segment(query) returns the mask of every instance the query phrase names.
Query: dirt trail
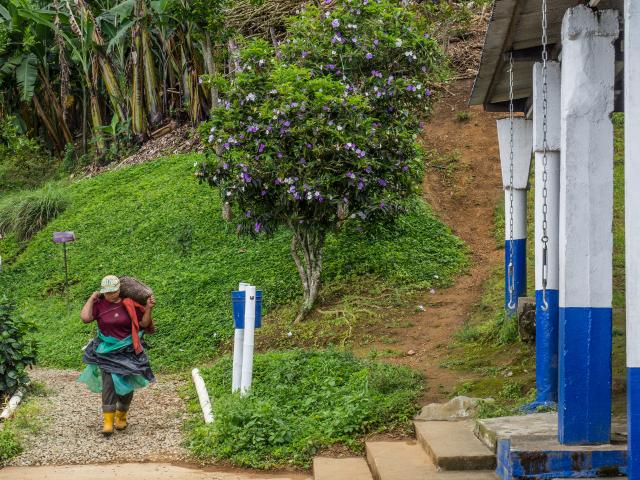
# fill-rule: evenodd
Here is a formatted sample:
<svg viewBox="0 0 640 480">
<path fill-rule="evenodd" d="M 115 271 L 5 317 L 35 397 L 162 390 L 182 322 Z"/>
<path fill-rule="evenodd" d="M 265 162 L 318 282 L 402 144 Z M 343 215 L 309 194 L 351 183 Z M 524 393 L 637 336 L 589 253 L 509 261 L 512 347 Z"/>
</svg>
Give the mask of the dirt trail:
<svg viewBox="0 0 640 480">
<path fill-rule="evenodd" d="M 467 104 L 472 84 L 472 80 L 464 80 L 452 85 L 436 106 L 431 120 L 425 129 L 422 141 L 427 150 L 436 150 L 440 157 L 449 159 L 448 167 L 444 165 L 427 167 L 423 188 L 425 198 L 441 219 L 470 247 L 471 265 L 467 273 L 458 278 L 453 286 L 431 294 L 427 292 L 419 299 L 426 311 L 406 314 L 413 327 L 396 329 L 392 334 L 398 342 L 393 347 L 406 352 L 413 350 L 416 354 L 396 359 L 400 363 L 407 364 L 424 372 L 428 381 L 423 402 L 437 402 L 446 400 L 456 384 L 475 377 L 441 367 L 453 335 L 461 326 L 481 297 L 484 284 L 493 269 L 501 264 L 503 252 L 497 245 L 493 232 L 493 212 L 502 196 L 500 165 L 495 120 L 502 115 L 484 112 L 481 107 L 468 108 Z M 468 112 L 469 119 L 459 118 L 460 112 Z"/>
</svg>

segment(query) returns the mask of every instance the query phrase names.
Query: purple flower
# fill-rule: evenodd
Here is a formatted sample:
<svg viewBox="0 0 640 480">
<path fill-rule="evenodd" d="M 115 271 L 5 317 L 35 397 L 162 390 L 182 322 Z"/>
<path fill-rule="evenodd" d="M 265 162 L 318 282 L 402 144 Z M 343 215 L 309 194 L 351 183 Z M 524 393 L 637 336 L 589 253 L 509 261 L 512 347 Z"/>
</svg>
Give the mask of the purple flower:
<svg viewBox="0 0 640 480">
<path fill-rule="evenodd" d="M 357 44 L 358 41 L 356 37 L 352 37 L 351 41 L 355 44 Z"/>
<path fill-rule="evenodd" d="M 359 181 L 357 186 L 358 188 L 358 190 L 363 190 L 364 186 L 364 183 L 361 181 Z"/>
<path fill-rule="evenodd" d="M 409 168 L 406 164 L 405 166 L 403 166 L 402 170 L 406 172 L 407 170 L 408 172 Z"/>
<path fill-rule="evenodd" d="M 431 37 L 430 36 L 429 33 L 424 33 L 423 37 L 427 39 Z"/>
<path fill-rule="evenodd" d="M 367 52 L 365 56 L 366 59 L 371 59 L 373 58 L 373 54 L 369 52 Z"/>
<path fill-rule="evenodd" d="M 300 164 L 305 165 L 306 165 L 307 162 L 306 161 L 304 158 L 300 158 L 299 161 Z"/>
<path fill-rule="evenodd" d="M 283 122 L 283 126 L 285 127 L 289 127 L 291 124 L 291 122 L 287 120 Z"/>
<path fill-rule="evenodd" d="M 245 212 L 245 216 L 248 218 L 251 218 L 252 214 L 251 210 L 249 210 Z"/>
<path fill-rule="evenodd" d="M 359 151 L 361 152 L 357 152 L 358 157 L 361 158 L 362 158 L 366 156 L 366 153 L 362 150 Z"/>
<path fill-rule="evenodd" d="M 296 191 L 296 187 L 293 185 L 292 184 L 289 188 L 289 192 L 291 193 L 295 193 Z"/>
<path fill-rule="evenodd" d="M 275 182 L 274 180 L 275 185 L 280 185 L 284 183 L 282 179 L 280 178 L 276 178 Z"/>
<path fill-rule="evenodd" d="M 265 148 L 265 144 L 261 143 L 260 144 L 258 149 L 258 153 L 262 153 L 263 152 Z"/>
<path fill-rule="evenodd" d="M 409 85 L 406 87 L 407 91 L 412 91 L 410 92 L 416 91 L 416 87 L 413 85 Z"/>
<path fill-rule="evenodd" d="M 252 133 L 256 133 L 258 130 L 258 126 L 254 124 L 252 125 L 251 125 L 247 128 L 247 132 Z"/>
<path fill-rule="evenodd" d="M 373 43 L 376 47 L 377 45 L 378 47 L 379 41 L 378 39 L 374 39 Z"/>
<path fill-rule="evenodd" d="M 242 178 L 245 183 L 250 183 L 252 179 L 252 177 L 247 173 L 243 172 L 242 174 Z"/>
<path fill-rule="evenodd" d="M 227 151 L 230 147 L 230 144 L 227 142 L 226 141 L 223 145 L 223 146 Z"/>
<path fill-rule="evenodd" d="M 329 70 L 335 70 L 336 66 L 333 64 L 327 64 L 326 67 Z"/>
<path fill-rule="evenodd" d="M 222 166 L 224 170 L 227 170 L 229 167 L 228 163 L 224 162 Z"/>
<path fill-rule="evenodd" d="M 312 148 L 312 144 L 308 143 L 306 144 L 306 148 L 310 149 Z"/>
<path fill-rule="evenodd" d="M 429 97 L 430 95 L 431 97 L 431 93 L 432 93 L 430 89 L 427 88 L 425 91 L 425 96 Z"/>
<path fill-rule="evenodd" d="M 387 182 L 383 179 L 378 179 L 378 183 L 381 187 L 385 187 L 387 186 Z"/>
<path fill-rule="evenodd" d="M 267 195 L 267 190 L 264 190 L 264 188 L 261 192 L 261 196 L 263 196 L 263 197 Z"/>
<path fill-rule="evenodd" d="M 296 102 L 292 102 L 290 105 L 291 108 L 294 108 L 298 106 L 298 103 Z"/>
<path fill-rule="evenodd" d="M 301 197 L 300 193 L 296 192 L 295 192 L 293 196 L 295 200 L 300 200 L 301 198 Z"/>
<path fill-rule="evenodd" d="M 330 108 L 326 105 L 325 104 L 322 108 L 325 112 L 330 110 Z"/>
<path fill-rule="evenodd" d="M 386 205 L 384 201 L 380 203 L 380 208 L 383 209 L 387 206 Z"/>
<path fill-rule="evenodd" d="M 254 226 L 254 231 L 257 233 L 259 233 L 261 229 L 262 225 L 260 222 L 256 222 Z"/>
<path fill-rule="evenodd" d="M 282 152 L 278 152 L 277 154 L 277 158 L 282 158 L 283 156 Z"/>
<path fill-rule="evenodd" d="M 340 26 L 340 21 L 338 19 L 334 19 L 331 23 L 332 27 L 336 28 Z"/>
<path fill-rule="evenodd" d="M 372 173 L 372 169 L 370 165 L 369 165 L 365 168 L 365 172 L 368 174 Z"/>
<path fill-rule="evenodd" d="M 303 51 L 302 53 L 301 51 L 301 56 L 302 58 L 306 58 L 308 56 L 309 52 L 305 51 Z"/>
<path fill-rule="evenodd" d="M 346 175 L 347 177 L 351 179 L 355 179 L 355 174 L 352 172 L 348 172 Z"/>
<path fill-rule="evenodd" d="M 380 78 L 382 77 L 382 73 L 376 70 L 372 70 L 371 73 L 372 76 Z"/>
</svg>

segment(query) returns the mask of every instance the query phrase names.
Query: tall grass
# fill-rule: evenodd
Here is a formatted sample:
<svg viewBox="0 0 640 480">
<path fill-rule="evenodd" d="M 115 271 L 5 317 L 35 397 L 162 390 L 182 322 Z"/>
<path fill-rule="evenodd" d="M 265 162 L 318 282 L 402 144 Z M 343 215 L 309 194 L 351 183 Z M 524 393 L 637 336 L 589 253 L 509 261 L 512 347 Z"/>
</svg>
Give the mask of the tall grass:
<svg viewBox="0 0 640 480">
<path fill-rule="evenodd" d="M 69 203 L 68 196 L 60 186 L 55 184 L 47 184 L 41 189 L 23 192 L 5 198 L 0 204 L 0 235 L 5 236 L 13 233 L 19 241 L 23 242 L 30 239 L 53 219 L 65 210 Z"/>
</svg>

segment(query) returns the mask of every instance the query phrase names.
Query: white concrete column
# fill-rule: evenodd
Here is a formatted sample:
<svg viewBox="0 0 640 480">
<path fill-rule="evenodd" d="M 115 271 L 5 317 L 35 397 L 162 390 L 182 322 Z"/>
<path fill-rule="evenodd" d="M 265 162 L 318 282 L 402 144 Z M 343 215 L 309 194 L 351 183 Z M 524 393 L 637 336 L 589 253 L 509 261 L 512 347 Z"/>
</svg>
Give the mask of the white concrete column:
<svg viewBox="0 0 640 480">
<path fill-rule="evenodd" d="M 240 329 L 238 325 L 235 325 L 234 332 L 233 364 L 232 371 L 232 391 L 234 393 L 240 389 L 241 384 L 243 355 L 244 333 L 244 323 Z M 244 292 L 249 284 L 244 282 L 240 282 L 238 291 Z"/>
<path fill-rule="evenodd" d="M 542 63 L 535 63 L 533 71 L 533 119 L 534 123 L 533 138 L 535 157 L 535 237 L 534 241 L 535 261 L 536 317 L 536 381 L 537 391 L 536 404 L 540 405 L 550 402 L 557 402 L 558 380 L 558 337 L 559 265 L 559 224 L 560 164 L 560 141 L 561 67 L 558 62 L 548 62 L 545 76 Z M 546 189 L 546 235 L 548 239 L 546 258 L 547 285 L 543 291 L 543 272 L 544 246 L 542 239 L 545 233 L 543 228 L 545 196 Z M 546 168 L 545 165 L 545 144 L 544 123 L 546 111 Z M 546 110 L 544 103 L 544 94 L 546 80 Z M 546 169 L 546 187 L 544 179 Z"/>
<path fill-rule="evenodd" d="M 625 215 L 626 329 L 628 380 L 627 396 L 628 440 L 628 480 L 640 480 L 640 213 L 640 56 L 640 2 L 636 0 L 625 0 L 625 90 L 624 94 L 625 114 Z"/>
<path fill-rule="evenodd" d="M 242 397 L 248 394 L 251 388 L 253 367 L 254 343 L 256 312 L 256 287 L 251 285 L 245 286 L 245 310 L 244 323 L 245 331 L 244 336 L 242 365 L 241 384 L 240 391 Z"/>
<path fill-rule="evenodd" d="M 505 191 L 505 310 L 511 315 L 515 314 L 517 306 L 517 298 L 526 295 L 527 286 L 526 271 L 527 208 L 527 193 L 532 147 L 532 122 L 522 117 L 513 118 L 513 131 L 510 118 L 499 119 L 497 124 L 503 183 Z M 513 145 L 513 165 L 511 165 L 511 153 Z"/>
<path fill-rule="evenodd" d="M 567 10 L 562 26 L 561 136 L 559 255 L 560 320 L 559 333 L 559 441 L 564 444 L 587 444 L 608 443 L 610 436 L 611 402 L 612 236 L 613 202 L 613 128 L 610 116 L 613 110 L 615 55 L 613 43 L 618 36 L 618 12 L 609 10 L 595 12 L 583 5 Z"/>
</svg>

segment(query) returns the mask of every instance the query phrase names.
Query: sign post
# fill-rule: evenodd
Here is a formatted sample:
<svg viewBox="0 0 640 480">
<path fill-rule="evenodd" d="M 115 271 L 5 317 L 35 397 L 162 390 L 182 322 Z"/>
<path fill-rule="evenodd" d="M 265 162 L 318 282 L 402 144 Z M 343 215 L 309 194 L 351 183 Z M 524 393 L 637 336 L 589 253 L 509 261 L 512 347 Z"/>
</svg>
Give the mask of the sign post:
<svg viewBox="0 0 640 480">
<path fill-rule="evenodd" d="M 77 240 L 73 231 L 66 231 L 64 232 L 54 232 L 53 237 L 53 242 L 57 244 L 63 244 L 64 259 L 65 279 L 65 295 L 67 299 L 67 307 L 69 307 L 68 300 L 68 270 L 67 249 L 66 244 Z"/>
</svg>

